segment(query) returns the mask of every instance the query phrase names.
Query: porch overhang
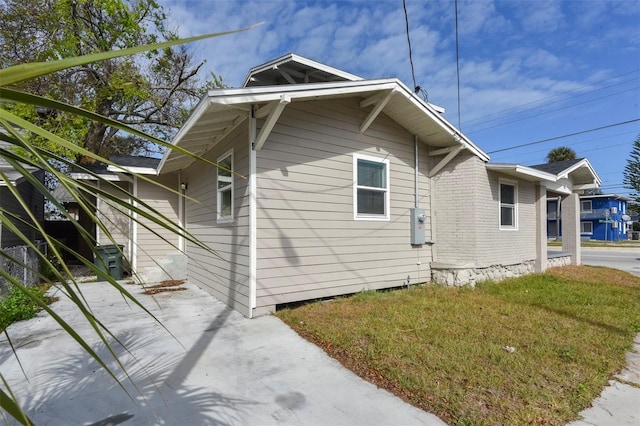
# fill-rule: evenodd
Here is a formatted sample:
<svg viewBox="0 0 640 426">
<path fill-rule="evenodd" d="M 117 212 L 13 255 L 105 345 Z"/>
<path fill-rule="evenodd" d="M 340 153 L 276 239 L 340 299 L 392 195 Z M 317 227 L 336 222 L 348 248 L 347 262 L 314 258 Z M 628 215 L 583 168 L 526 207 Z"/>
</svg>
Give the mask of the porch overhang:
<svg viewBox="0 0 640 426">
<path fill-rule="evenodd" d="M 601 180 L 587 159 L 586 158 L 579 161 L 567 168 L 561 170 L 557 173 L 542 170 L 537 166 L 524 166 L 519 164 L 509 163 L 487 163 L 486 166 L 488 170 L 494 171 L 527 181 L 539 182 L 544 183 L 547 191 L 565 195 L 590 189 L 596 188 L 601 185 Z"/>
</svg>

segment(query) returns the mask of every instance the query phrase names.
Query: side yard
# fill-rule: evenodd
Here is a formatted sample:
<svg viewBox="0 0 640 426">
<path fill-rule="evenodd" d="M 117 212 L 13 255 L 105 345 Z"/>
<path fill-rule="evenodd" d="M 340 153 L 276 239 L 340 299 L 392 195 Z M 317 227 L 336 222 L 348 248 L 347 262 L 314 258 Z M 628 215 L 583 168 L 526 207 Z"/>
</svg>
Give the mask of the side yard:
<svg viewBox="0 0 640 426">
<path fill-rule="evenodd" d="M 635 334 L 640 332 L 640 278 L 621 271 L 603 268 L 581 266 L 550 269 L 547 273 L 493 283 L 487 282 L 475 288 L 448 288 L 434 285 L 418 286 L 403 290 L 363 293 L 326 302 L 312 303 L 280 311 L 277 315 L 298 332 L 362 377 L 394 393 L 412 404 L 437 415 L 450 424 L 566 424 L 597 397 L 609 379 L 625 366 L 625 353 L 631 348 Z"/>
</svg>

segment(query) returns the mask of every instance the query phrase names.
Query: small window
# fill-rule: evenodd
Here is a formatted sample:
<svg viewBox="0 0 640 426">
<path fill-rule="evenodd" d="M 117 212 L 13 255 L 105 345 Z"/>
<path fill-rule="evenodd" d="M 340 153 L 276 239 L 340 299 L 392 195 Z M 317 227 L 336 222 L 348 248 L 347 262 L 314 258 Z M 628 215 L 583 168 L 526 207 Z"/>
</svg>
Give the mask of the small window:
<svg viewBox="0 0 640 426">
<path fill-rule="evenodd" d="M 354 156 L 354 218 L 359 219 L 382 220 L 389 220 L 389 202 L 390 198 L 389 187 L 389 161 L 370 157 L 358 156 Z"/>
<path fill-rule="evenodd" d="M 590 200 L 581 200 L 580 205 L 580 211 L 583 212 L 592 212 L 592 201 Z"/>
<path fill-rule="evenodd" d="M 581 234 L 592 234 L 593 232 L 593 223 L 590 221 L 583 221 L 585 222 L 580 222 L 580 230 Z"/>
<path fill-rule="evenodd" d="M 217 162 L 218 166 L 217 173 L 217 218 L 218 222 L 229 222 L 233 221 L 234 202 L 233 185 L 233 153 L 232 151 L 219 158 Z"/>
<path fill-rule="evenodd" d="M 513 183 L 500 182 L 500 229 L 509 230 L 513 230 L 517 229 L 517 185 Z"/>
</svg>

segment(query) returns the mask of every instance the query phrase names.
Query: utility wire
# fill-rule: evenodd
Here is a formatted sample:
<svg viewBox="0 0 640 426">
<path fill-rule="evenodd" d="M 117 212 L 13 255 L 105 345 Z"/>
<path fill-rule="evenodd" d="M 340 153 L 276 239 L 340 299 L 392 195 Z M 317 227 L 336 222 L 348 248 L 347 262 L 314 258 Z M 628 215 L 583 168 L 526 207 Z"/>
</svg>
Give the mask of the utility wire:
<svg viewBox="0 0 640 426">
<path fill-rule="evenodd" d="M 459 46 L 458 23 L 458 2 L 459 1 L 455 0 L 454 4 L 455 6 L 455 28 L 456 50 L 456 63 L 457 85 L 457 102 L 458 124 L 458 129 L 462 130 L 461 129 L 461 113 L 460 109 L 461 105 L 460 98 L 460 82 L 459 59 Z"/>
<path fill-rule="evenodd" d="M 417 93 L 420 89 L 416 82 L 414 67 L 412 56 L 412 48 L 409 31 L 409 26 L 408 15 L 406 5 L 406 0 L 403 0 L 403 6 L 405 19 L 406 33 L 408 43 L 409 53 L 409 59 L 410 63 L 413 82 L 414 92 Z"/>
<path fill-rule="evenodd" d="M 509 116 L 520 113 L 532 108 L 536 108 L 534 104 L 558 97 L 575 92 L 579 91 L 584 88 L 597 85 L 611 80 L 640 72 L 639 68 L 634 70 L 591 83 L 581 85 L 573 89 L 561 92 L 560 93 L 542 98 L 511 107 L 506 109 L 481 116 L 468 120 L 469 123 L 481 120 L 484 122 L 489 121 L 493 121 L 502 117 L 500 117 L 486 121 L 486 118 L 501 114 L 530 105 L 530 108 L 524 108 L 523 111 L 515 112 L 511 114 L 507 114 L 504 116 Z M 636 80 L 640 77 L 637 77 L 627 80 L 612 85 L 599 88 L 573 96 L 568 99 L 604 89 L 628 82 Z M 565 100 L 563 100 L 551 102 L 555 103 Z"/>
<path fill-rule="evenodd" d="M 571 105 L 560 106 L 554 109 L 552 109 L 533 115 L 512 119 L 506 123 L 496 124 L 476 130 L 467 129 L 466 133 L 474 135 L 485 131 L 511 124 L 516 122 L 528 120 L 569 108 L 599 101 L 608 97 L 623 94 L 629 92 L 638 90 L 638 88 L 627 89 L 587 100 Z M 494 119 L 488 121 L 495 121 L 500 119 Z M 485 123 L 480 123 L 475 125 L 478 126 Z M 560 101 L 556 101 L 555 103 L 562 102 Z"/>
<path fill-rule="evenodd" d="M 633 134 L 637 134 L 636 130 L 612 134 L 596 138 L 589 139 L 579 142 L 569 143 L 563 146 L 571 147 L 575 147 L 583 144 L 601 140 L 606 139 L 611 139 L 618 136 L 628 135 Z M 549 149 L 541 149 L 537 150 L 518 153 L 500 157 L 501 160 L 512 158 L 524 157 L 525 156 L 531 157 L 532 154 L 540 153 L 544 152 L 547 153 Z M 622 144 L 616 145 L 608 145 L 601 148 L 601 149 L 624 145 L 630 142 L 627 142 Z M 581 149 L 579 152 L 580 153 L 584 152 Z"/>
<path fill-rule="evenodd" d="M 595 131 L 627 124 L 635 122 L 640 121 L 640 118 L 631 120 L 612 124 L 590 129 L 563 135 L 523 144 L 501 149 L 488 152 L 487 154 L 491 154 L 510 150 L 533 145 L 551 141 L 565 138 Z"/>
</svg>

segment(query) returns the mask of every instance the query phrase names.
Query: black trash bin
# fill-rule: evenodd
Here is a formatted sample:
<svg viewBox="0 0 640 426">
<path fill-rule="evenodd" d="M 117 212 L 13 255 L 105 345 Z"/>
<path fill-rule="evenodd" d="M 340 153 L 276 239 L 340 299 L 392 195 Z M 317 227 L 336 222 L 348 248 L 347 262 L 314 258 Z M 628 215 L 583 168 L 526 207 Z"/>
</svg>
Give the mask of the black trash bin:
<svg viewBox="0 0 640 426">
<path fill-rule="evenodd" d="M 115 280 L 119 280 L 123 279 L 123 269 L 122 265 L 123 253 L 122 251 L 124 247 L 123 245 L 102 245 L 100 246 L 96 246 L 96 250 L 94 256 L 94 264 L 100 271 L 104 272 L 104 276 L 98 275 L 98 281 L 107 281 L 106 277 L 107 275 L 111 277 Z"/>
</svg>

